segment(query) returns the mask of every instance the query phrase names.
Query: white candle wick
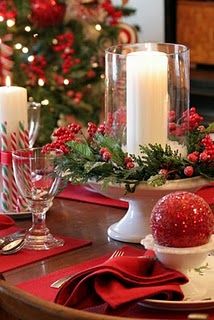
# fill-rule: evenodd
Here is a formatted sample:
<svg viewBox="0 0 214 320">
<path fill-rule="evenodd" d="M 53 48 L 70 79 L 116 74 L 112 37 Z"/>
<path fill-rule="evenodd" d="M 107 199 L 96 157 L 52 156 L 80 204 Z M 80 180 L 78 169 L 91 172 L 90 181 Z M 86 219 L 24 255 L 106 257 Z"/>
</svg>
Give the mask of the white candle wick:
<svg viewBox="0 0 214 320">
<path fill-rule="evenodd" d="M 7 87 L 10 87 L 11 85 L 11 81 L 10 76 L 6 76 L 6 78 L 5 82 Z"/>
</svg>

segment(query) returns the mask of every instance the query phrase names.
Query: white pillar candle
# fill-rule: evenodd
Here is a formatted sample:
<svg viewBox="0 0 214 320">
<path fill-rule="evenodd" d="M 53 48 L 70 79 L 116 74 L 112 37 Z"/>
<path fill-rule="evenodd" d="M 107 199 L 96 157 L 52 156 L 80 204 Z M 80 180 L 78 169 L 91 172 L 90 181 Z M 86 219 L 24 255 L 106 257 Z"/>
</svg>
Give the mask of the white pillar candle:
<svg viewBox="0 0 214 320">
<path fill-rule="evenodd" d="M 168 94 L 168 79 L 167 75 L 168 69 L 168 59 L 165 53 L 153 51 L 141 51 L 128 54 L 126 67 L 127 75 L 127 152 L 131 154 L 140 154 L 139 145 L 155 144 L 156 143 L 160 144 L 164 147 L 167 142 L 167 116 Z"/>
<path fill-rule="evenodd" d="M 25 135 L 20 136 L 20 128 L 19 123 L 21 122 L 23 126 L 22 133 L 28 129 L 27 112 L 27 92 L 25 88 L 14 86 L 10 86 L 10 80 L 7 76 L 6 86 L 0 87 L 0 121 L 1 129 L 4 127 L 7 132 L 3 133 L 1 131 L 2 136 L 0 140 L 0 150 L 3 152 L 11 151 L 14 147 L 20 148 L 19 140 L 26 143 Z M 6 212 L 14 212 L 16 207 L 18 206 L 17 197 L 17 187 L 15 186 L 13 173 L 12 170 L 11 165 L 6 165 L 1 162 L 0 165 L 2 172 L 0 179 L 0 210 Z M 16 141 L 11 142 L 11 134 L 16 135 Z M 3 153 L 1 153 L 2 158 Z M 4 141 L 4 144 L 1 142 Z"/>
<path fill-rule="evenodd" d="M 16 86 L 10 86 L 10 83 L 8 82 L 6 86 L 4 86 L 0 87 L 0 123 L 7 121 L 7 132 L 8 134 L 12 132 L 18 132 L 18 125 L 19 121 L 21 121 L 26 129 L 28 128 L 27 117 L 27 90 L 24 88 Z M 8 79 L 6 80 L 9 81 Z"/>
</svg>

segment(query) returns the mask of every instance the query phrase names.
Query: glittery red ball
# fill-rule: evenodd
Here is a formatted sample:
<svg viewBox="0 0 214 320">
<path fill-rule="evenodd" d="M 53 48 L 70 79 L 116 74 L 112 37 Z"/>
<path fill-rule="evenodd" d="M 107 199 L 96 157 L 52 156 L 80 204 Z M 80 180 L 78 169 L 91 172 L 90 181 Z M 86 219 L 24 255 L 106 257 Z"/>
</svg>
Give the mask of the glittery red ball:
<svg viewBox="0 0 214 320">
<path fill-rule="evenodd" d="M 154 207 L 151 216 L 151 224 L 152 234 L 156 243 L 164 246 L 181 248 L 199 246 L 205 244 L 209 241 L 210 237 L 214 230 L 214 215 L 210 207 L 204 199 L 190 192 L 175 192 L 167 195 L 160 199 Z"/>
<path fill-rule="evenodd" d="M 60 3 L 56 0 L 31 0 L 31 19 L 34 25 L 38 26 L 36 27 L 42 28 L 52 26 L 59 24 L 63 21 L 65 13 L 65 9 L 66 9 L 65 5 Z"/>
</svg>

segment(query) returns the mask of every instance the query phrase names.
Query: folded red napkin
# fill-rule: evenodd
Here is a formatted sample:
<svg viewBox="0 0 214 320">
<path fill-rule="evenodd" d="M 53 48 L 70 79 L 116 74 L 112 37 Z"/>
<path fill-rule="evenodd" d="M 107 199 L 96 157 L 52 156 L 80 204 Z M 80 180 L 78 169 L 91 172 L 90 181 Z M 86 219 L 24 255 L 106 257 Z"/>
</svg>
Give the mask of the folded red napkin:
<svg viewBox="0 0 214 320">
<path fill-rule="evenodd" d="M 14 225 L 15 225 L 15 221 L 10 217 L 2 213 L 0 213 L 0 230 L 5 229 Z"/>
<path fill-rule="evenodd" d="M 97 306 L 107 302 L 107 307 L 115 309 L 129 303 L 133 303 L 148 298 L 172 300 L 183 300 L 183 294 L 179 285 L 187 283 L 188 279 L 180 272 L 167 268 L 156 259 L 153 251 L 146 251 L 143 256 L 125 256 L 109 259 L 104 263 L 85 270 L 77 274 L 61 288 L 56 297 L 55 302 L 68 306 L 80 309 L 84 309 Z"/>
</svg>

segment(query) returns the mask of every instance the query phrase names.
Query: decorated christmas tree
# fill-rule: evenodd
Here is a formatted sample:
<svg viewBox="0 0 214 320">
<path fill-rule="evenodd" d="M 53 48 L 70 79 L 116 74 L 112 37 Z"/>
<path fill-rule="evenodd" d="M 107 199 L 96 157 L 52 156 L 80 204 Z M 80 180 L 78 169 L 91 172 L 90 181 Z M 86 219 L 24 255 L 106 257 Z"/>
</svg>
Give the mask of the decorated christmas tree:
<svg viewBox="0 0 214 320">
<path fill-rule="evenodd" d="M 120 43 L 136 41 L 136 34 L 132 28 L 121 22 L 122 17 L 135 13 L 134 9 L 127 7 L 127 0 L 123 0 L 120 7 L 115 7 L 110 0 L 0 0 L 0 85 L 4 85 L 6 74 L 11 76 L 13 85 L 23 86 L 27 89 L 29 99 L 42 104 L 40 130 L 37 144 L 43 144 L 49 141 L 51 134 L 55 128 L 73 121 L 79 122 L 84 126 L 89 121 L 99 122 L 102 115 L 104 100 L 104 56 L 105 48 Z"/>
</svg>

